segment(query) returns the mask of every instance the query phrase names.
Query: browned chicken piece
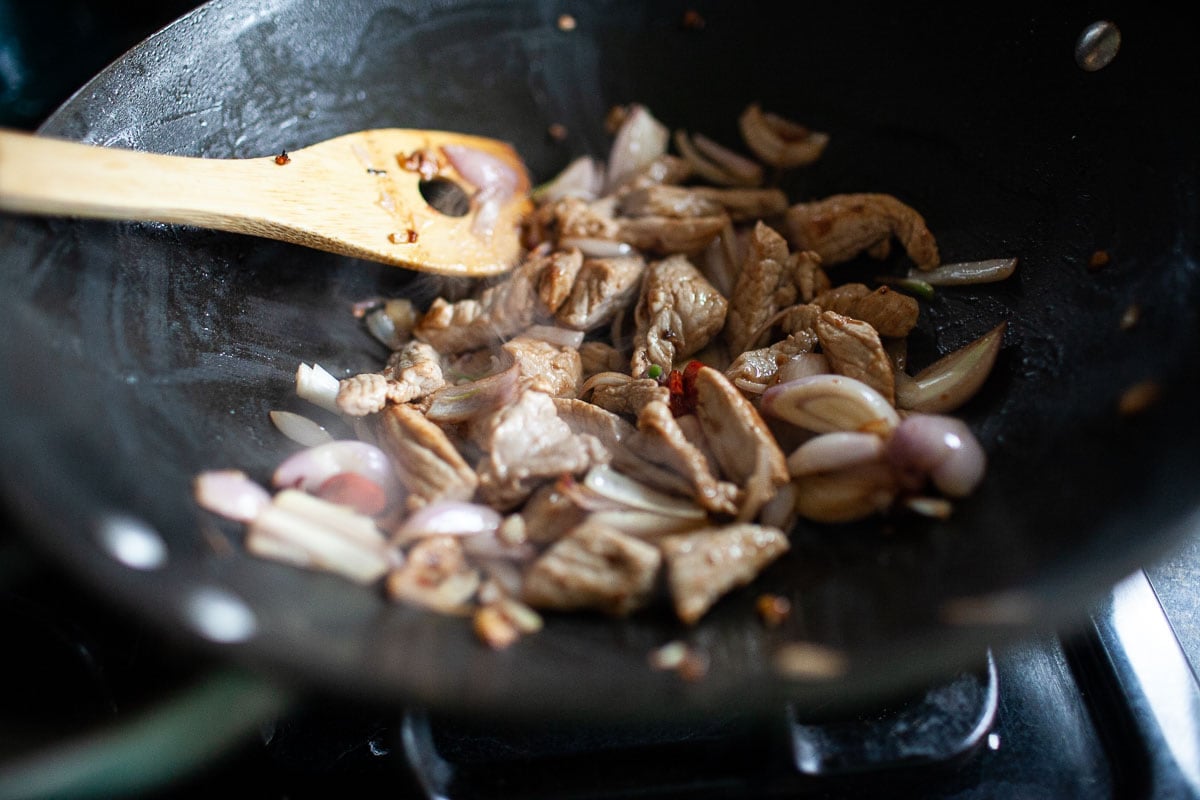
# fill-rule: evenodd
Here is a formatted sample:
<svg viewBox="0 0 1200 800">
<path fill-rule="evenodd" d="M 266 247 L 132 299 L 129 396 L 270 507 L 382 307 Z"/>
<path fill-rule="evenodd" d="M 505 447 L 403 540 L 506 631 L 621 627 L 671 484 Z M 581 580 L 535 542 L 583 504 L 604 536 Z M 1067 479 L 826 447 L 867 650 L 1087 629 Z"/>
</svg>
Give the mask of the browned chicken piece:
<svg viewBox="0 0 1200 800">
<path fill-rule="evenodd" d="M 807 339 L 815 345 L 816 341 L 815 325 L 822 311 L 819 306 L 809 303 L 803 303 L 783 309 L 776 318 L 776 325 L 786 335 L 799 336 Z"/>
<path fill-rule="evenodd" d="M 570 428 L 575 434 L 587 434 L 596 438 L 605 448 L 614 453 L 622 449 L 628 441 L 634 437 L 637 428 L 623 417 L 587 401 L 574 398 L 555 397 L 554 402 L 557 414 Z"/>
<path fill-rule="evenodd" d="M 481 575 L 468 564 L 461 543 L 453 536 L 433 536 L 420 541 L 408 551 L 404 564 L 392 570 L 386 578 L 386 590 L 390 598 L 422 605 L 446 613 L 467 614 L 469 602 L 480 585 Z"/>
<path fill-rule="evenodd" d="M 537 279 L 537 292 L 541 311 L 546 319 L 553 315 L 568 298 L 583 263 L 583 255 L 577 247 L 552 252 L 547 258 L 544 266 Z"/>
<path fill-rule="evenodd" d="M 700 506 L 708 511 L 731 515 L 737 512 L 740 493 L 737 486 L 714 476 L 707 457 L 686 435 L 666 403 L 654 402 L 645 405 L 638 417 L 637 436 L 630 442 L 628 450 L 641 464 L 631 464 L 623 470 L 632 477 L 656 488 L 692 498 Z M 618 457 L 618 467 L 625 467 L 626 462 Z"/>
<path fill-rule="evenodd" d="M 876 258 L 884 258 L 888 255 L 892 235 L 898 239 L 911 259 L 919 268 L 927 270 L 939 265 L 940 259 L 936 242 L 919 212 L 888 194 L 841 194 L 810 203 L 795 204 L 787 211 L 786 220 L 789 241 L 796 249 L 809 249 L 818 252 L 826 266 L 846 262 L 865 252 Z"/>
<path fill-rule="evenodd" d="M 652 401 L 669 402 L 670 393 L 667 387 L 650 378 L 640 378 L 613 384 L 601 384 L 596 386 L 592 393 L 591 401 L 603 409 L 614 413 L 636 417 L 643 406 Z"/>
<path fill-rule="evenodd" d="M 645 266 L 645 260 L 639 256 L 585 259 L 568 298 L 556 312 L 558 323 L 575 330 L 590 331 L 610 323 L 619 311 L 633 302 L 637 295 Z"/>
<path fill-rule="evenodd" d="M 627 366 L 627 358 L 619 350 L 608 343 L 596 340 L 588 340 L 583 343 L 579 349 L 584 379 L 600 373 L 620 371 Z"/>
<path fill-rule="evenodd" d="M 787 551 L 790 545 L 786 535 L 777 528 L 746 523 L 663 537 L 658 541 L 665 563 L 667 580 L 676 614 L 686 624 L 693 624 L 703 617 L 722 596 L 734 589 L 749 583 L 767 566 Z"/>
<path fill-rule="evenodd" d="M 631 245 L 639 250 L 661 256 L 679 253 L 697 257 L 721 232 L 729 219 L 724 213 L 716 215 L 679 218 L 660 216 L 621 217 L 616 220 L 619 227 L 618 239 Z"/>
<path fill-rule="evenodd" d="M 737 521 L 750 521 L 789 479 L 785 457 L 771 432 L 755 408 L 722 373 L 705 365 L 697 371 L 695 379 L 696 413 L 709 448 L 721 468 L 721 476 L 742 488 Z"/>
<path fill-rule="evenodd" d="M 783 215 L 789 206 L 786 194 L 778 189 L 696 187 L 691 190 L 703 197 L 715 200 L 729 217 L 736 222 L 744 222 Z"/>
<path fill-rule="evenodd" d="M 410 511 L 439 500 L 469 500 L 474 496 L 478 483 L 477 476 L 442 429 L 409 404 L 395 404 L 388 406 L 376 415 L 363 421 L 365 432 L 389 457 L 399 480 L 409 493 L 406 503 Z"/>
<path fill-rule="evenodd" d="M 753 393 L 760 393 L 776 382 L 776 376 L 781 366 L 796 355 L 812 352 L 816 342 L 816 335 L 802 332 L 792 335 L 767 347 L 742 352 L 724 372 L 725 376 L 738 388 Z"/>
<path fill-rule="evenodd" d="M 562 290 L 539 292 L 548 271 L 567 274 L 579 271 L 571 266 L 583 257 L 576 250 L 569 250 L 540 255 L 532 255 L 521 263 L 505 278 L 484 288 L 477 296 L 451 302 L 440 297 L 434 300 L 413 331 L 414 337 L 433 346 L 439 353 L 450 354 L 486 347 L 522 331 L 538 320 L 548 320 L 557 309 L 546 306 L 542 301 L 546 299 L 553 301 Z"/>
<path fill-rule="evenodd" d="M 880 336 L 900 338 L 908 335 L 918 323 L 920 309 L 917 299 L 883 285 L 874 290 L 862 283 L 847 283 L 822 293 L 813 300 L 813 304 L 827 310 L 866 322 L 876 329 Z"/>
<path fill-rule="evenodd" d="M 382 410 L 387 403 L 407 403 L 424 397 L 445 384 L 437 351 L 424 342 L 410 341 L 391 355 L 383 371 L 377 374 L 367 373 L 340 380 L 336 402 L 340 411 L 348 416 L 365 416 Z"/>
<path fill-rule="evenodd" d="M 608 462 L 609 454 L 599 441 L 588 435 L 576 435 L 565 422 L 558 417 L 553 398 L 542 392 L 525 390 L 515 402 L 493 414 L 480 428 L 481 445 L 487 454 L 477 466 L 480 496 L 488 505 L 505 510 L 514 508 L 542 483 L 566 475 L 582 475 L 592 464 Z"/>
<path fill-rule="evenodd" d="M 868 323 L 838 314 L 832 311 L 824 311 L 816 323 L 816 330 L 822 350 L 834 372 L 856 379 L 875 389 L 891 403 L 895 403 L 895 378 L 891 362 L 876 330 Z"/>
<path fill-rule="evenodd" d="M 528 388 L 546 393 L 554 397 L 577 397 L 582 380 L 582 364 L 578 350 L 572 347 L 560 346 L 544 340 L 522 335 L 503 344 L 502 349 L 512 357 L 518 367 L 522 384 Z"/>
<path fill-rule="evenodd" d="M 548 548 L 526 572 L 522 600 L 536 608 L 562 610 L 592 609 L 615 615 L 627 615 L 645 605 L 652 596 L 662 556 L 657 547 L 601 523 L 586 521 Z"/>
<path fill-rule="evenodd" d="M 788 246 L 783 236 L 761 221 L 755 225 L 749 240 L 747 253 L 730 299 L 725 330 L 725 337 L 731 353 L 737 353 L 756 346 L 752 339 L 777 311 L 794 303 L 796 298 L 796 287 L 788 266 Z"/>
<path fill-rule="evenodd" d="M 584 521 L 587 515 L 586 511 L 577 505 L 559 488 L 558 482 L 543 484 L 532 494 L 522 507 L 519 513 L 524 522 L 524 530 L 527 541 L 539 545 L 544 545 L 558 540 L 575 527 Z"/>
<path fill-rule="evenodd" d="M 615 217 L 617 199 L 611 196 L 591 201 L 576 197 L 566 197 L 547 206 L 554 217 L 551 224 L 559 240 L 574 238 L 584 238 L 620 241 L 620 229 Z"/>
<path fill-rule="evenodd" d="M 685 256 L 677 255 L 649 264 L 643 279 L 640 296 L 635 311 L 634 351 L 630 371 L 633 376 L 643 376 L 651 365 L 656 365 L 669 372 L 676 362 L 701 350 L 719 333 L 724 326 L 728 304 L 726 300 Z"/>
<path fill-rule="evenodd" d="M 832 283 L 821 266 L 821 257 L 812 250 L 802 250 L 791 254 L 789 258 L 789 265 L 793 274 L 793 278 L 798 290 L 798 300 L 802 303 L 811 303 L 814 298 L 832 287 Z"/>
</svg>

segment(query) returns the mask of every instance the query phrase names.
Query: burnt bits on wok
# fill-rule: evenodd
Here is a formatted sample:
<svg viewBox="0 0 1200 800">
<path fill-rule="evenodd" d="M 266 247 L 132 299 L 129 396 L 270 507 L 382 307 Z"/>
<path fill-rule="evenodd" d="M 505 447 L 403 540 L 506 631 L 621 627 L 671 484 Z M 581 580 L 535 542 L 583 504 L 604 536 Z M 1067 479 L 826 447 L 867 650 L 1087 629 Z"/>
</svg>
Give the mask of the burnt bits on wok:
<svg viewBox="0 0 1200 800">
<path fill-rule="evenodd" d="M 968 426 L 951 415 L 983 385 L 1000 349 L 1004 323 L 913 376 L 905 372 L 904 343 L 922 314 L 920 301 L 901 288 L 998 278 L 996 271 L 942 264 L 934 236 L 917 210 L 890 195 L 869 192 L 793 200 L 765 178 L 818 160 L 830 137 L 751 104 L 738 121 L 748 155 L 694 132 L 670 131 L 642 105 L 622 108 L 609 157 L 581 156 L 533 193 L 537 207 L 523 228 L 526 257 L 510 273 L 417 307 L 408 298 L 371 298 L 354 310 L 393 353 L 377 372 L 337 378 L 317 364 L 299 365 L 297 394 L 333 413 L 348 432 L 336 437 L 308 417 L 279 410 L 271 420 L 300 447 L 265 482 L 229 469 L 202 473 L 195 483 L 199 505 L 245 524 L 249 552 L 378 587 L 392 600 L 470 617 L 482 642 L 502 648 L 541 628 L 541 611 L 630 615 L 665 597 L 682 623 L 694 624 L 728 593 L 747 584 L 789 549 L 788 532 L 800 521 L 843 523 L 905 511 L 944 516 L 984 478 L 987 457 Z M 914 268 L 906 278 L 871 285 L 836 280 L 841 263 L 888 256 L 897 245 Z"/>
</svg>

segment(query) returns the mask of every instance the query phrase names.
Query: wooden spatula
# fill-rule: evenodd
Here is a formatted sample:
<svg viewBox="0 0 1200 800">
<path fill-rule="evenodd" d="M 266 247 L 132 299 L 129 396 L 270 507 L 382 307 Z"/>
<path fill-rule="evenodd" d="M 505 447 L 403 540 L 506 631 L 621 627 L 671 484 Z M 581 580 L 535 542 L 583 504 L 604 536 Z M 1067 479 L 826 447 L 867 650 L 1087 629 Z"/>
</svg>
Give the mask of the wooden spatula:
<svg viewBox="0 0 1200 800">
<path fill-rule="evenodd" d="M 84 144 L 20 132 L 0 130 L 0 209 L 13 212 L 182 224 L 278 239 L 332 252 L 428 272 L 473 277 L 503 273 L 513 267 L 522 255 L 518 226 L 531 207 L 529 177 L 519 156 L 508 143 L 452 132 L 405 129 L 376 129 L 347 134 L 295 151 L 248 159 L 216 159 L 173 156 Z"/>
</svg>

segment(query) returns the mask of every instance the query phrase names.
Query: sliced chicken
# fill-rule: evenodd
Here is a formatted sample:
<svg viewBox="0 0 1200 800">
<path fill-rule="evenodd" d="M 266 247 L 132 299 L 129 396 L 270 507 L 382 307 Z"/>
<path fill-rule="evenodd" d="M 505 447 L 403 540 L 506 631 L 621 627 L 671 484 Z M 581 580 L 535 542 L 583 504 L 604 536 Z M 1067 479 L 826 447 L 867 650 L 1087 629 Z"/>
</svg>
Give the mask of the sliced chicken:
<svg viewBox="0 0 1200 800">
<path fill-rule="evenodd" d="M 826 266 L 847 262 L 865 252 L 876 258 L 887 258 L 892 237 L 898 239 L 910 258 L 919 268 L 928 270 L 939 265 L 940 259 L 936 242 L 923 217 L 914 209 L 888 194 L 839 194 L 815 202 L 794 204 L 785 214 L 789 241 L 794 248 L 815 250 Z"/>
<path fill-rule="evenodd" d="M 522 599 L 532 607 L 567 611 L 590 609 L 623 616 L 643 607 L 651 598 L 662 557 L 657 547 L 601 523 L 585 521 L 551 546 L 526 572 Z"/>
<path fill-rule="evenodd" d="M 838 314 L 832 311 L 824 311 L 817 320 L 816 329 L 822 350 L 834 372 L 859 380 L 876 390 L 891 403 L 895 403 L 895 377 L 891 362 L 876 330 L 868 323 Z"/>
<path fill-rule="evenodd" d="M 694 624 L 706 614 L 719 599 L 731 590 L 749 583 L 766 567 L 789 549 L 789 541 L 782 531 L 772 527 L 744 523 L 665 537 L 657 542 L 664 556 L 667 580 L 676 614 L 686 624 Z"/>
<path fill-rule="evenodd" d="M 728 302 L 685 256 L 677 255 L 650 264 L 645 273 L 635 313 L 636 331 L 630 373 L 635 376 L 644 376 L 651 365 L 657 365 L 665 372 L 670 371 L 676 362 L 701 350 L 721 331 L 725 323 Z"/>
<path fill-rule="evenodd" d="M 609 258 L 591 258 L 584 261 L 570 294 L 556 312 L 556 318 L 559 323 L 574 330 L 591 331 L 610 323 L 619 311 L 632 304 L 637 296 L 645 265 L 644 259 L 640 255 Z"/>
<path fill-rule="evenodd" d="M 478 485 L 476 475 L 443 430 L 410 405 L 398 404 L 389 406 L 365 422 L 371 437 L 389 456 L 399 480 L 409 493 L 407 504 L 411 510 L 439 500 L 471 500 Z"/>
<path fill-rule="evenodd" d="M 523 386 L 556 397 L 577 397 L 582 380 L 582 363 L 578 350 L 572 347 L 560 346 L 544 340 L 525 336 L 519 336 L 503 344 L 502 349 L 512 357 L 518 368 Z"/>
<path fill-rule="evenodd" d="M 796 299 L 796 288 L 788 262 L 788 245 L 783 236 L 760 220 L 754 227 L 748 245 L 748 249 L 730 301 L 724 335 L 731 353 L 739 353 L 756 344 L 751 340 L 777 311 L 793 304 Z"/>
<path fill-rule="evenodd" d="M 885 286 L 872 290 L 862 283 L 848 283 L 823 292 L 812 300 L 813 304 L 827 310 L 866 322 L 876 329 L 880 336 L 898 338 L 907 336 L 918 323 L 920 309 L 916 299 L 901 292 L 894 291 Z"/>
</svg>

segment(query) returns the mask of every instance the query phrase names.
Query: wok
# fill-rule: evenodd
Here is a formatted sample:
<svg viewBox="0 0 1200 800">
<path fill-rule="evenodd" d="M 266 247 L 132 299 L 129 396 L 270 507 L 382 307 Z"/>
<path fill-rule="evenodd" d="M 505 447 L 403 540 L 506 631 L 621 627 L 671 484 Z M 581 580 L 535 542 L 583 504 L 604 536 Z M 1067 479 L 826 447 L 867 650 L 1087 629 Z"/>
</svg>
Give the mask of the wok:
<svg viewBox="0 0 1200 800">
<path fill-rule="evenodd" d="M 386 354 L 349 313 L 350 303 L 377 294 L 430 297 L 431 283 L 404 271 L 251 238 L 181 227 L 7 217 L 1 218 L 0 478 L 27 535 L 87 586 L 181 642 L 286 680 L 386 701 L 501 714 L 677 714 L 788 703 L 813 714 L 895 695 L 979 660 L 987 649 L 1039 629 L 1073 624 L 1114 581 L 1164 552 L 1195 522 L 1200 494 L 1200 437 L 1191 394 L 1200 343 L 1196 150 L 1193 144 L 1197 69 L 1184 28 L 1157 14 L 1104 6 L 1124 37 L 1112 65 L 1087 72 L 1073 58 L 1077 37 L 1100 13 L 1083 4 L 1026 14 L 1008 5 L 862 8 L 853 4 L 430 2 L 395 0 L 214 0 L 155 35 L 98 75 L 49 119 L 41 132 L 98 143 L 193 156 L 246 157 L 272 154 L 357 129 L 394 126 L 455 129 L 512 141 L 541 181 L 581 153 L 606 154 L 605 115 L 614 103 L 643 102 L 664 122 L 737 146 L 736 116 L 749 101 L 832 134 L 823 160 L 784 179 L 794 201 L 853 191 L 890 192 L 923 212 L 947 261 L 1018 256 L 1017 274 L 1003 283 L 943 290 L 924 306 L 911 357 L 919 365 L 1007 320 L 1003 351 L 985 389 L 962 411 L 990 455 L 988 479 L 949 519 L 797 528 L 792 551 L 750 588 L 727 597 L 693 630 L 679 625 L 663 603 L 630 619 L 549 614 L 545 630 L 502 652 L 488 651 L 464 621 L 386 602 L 379 591 L 244 555 L 238 534 L 193 506 L 190 480 L 202 469 L 235 466 L 264 477 L 290 448 L 267 421 L 269 409 L 309 410 L 293 397 L 293 374 L 301 361 L 347 372 L 376 369 Z M 771 664 L 777 646 L 791 640 L 823 643 L 848 655 L 845 674 L 809 680 L 780 678 Z M 648 651 L 678 637 L 706 648 L 711 664 L 703 681 L 648 669 Z M 786 594 L 796 612 L 777 630 L 756 623 L 752 604 L 760 590 Z M 1118 413 L 1121 393 L 1144 380 L 1158 387 L 1157 401 L 1135 415 Z M 564 142 L 546 136 L 552 122 L 567 126 Z M 1131 306 L 1141 311 L 1133 327 L 1119 324 Z M 1088 267 L 1097 250 L 1109 254 L 1107 266 Z M 577 25 L 564 31 L 557 19 L 569 10 Z M 681 24 L 690 9 L 704 25 Z"/>
</svg>

